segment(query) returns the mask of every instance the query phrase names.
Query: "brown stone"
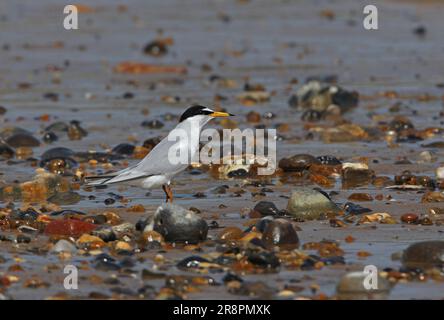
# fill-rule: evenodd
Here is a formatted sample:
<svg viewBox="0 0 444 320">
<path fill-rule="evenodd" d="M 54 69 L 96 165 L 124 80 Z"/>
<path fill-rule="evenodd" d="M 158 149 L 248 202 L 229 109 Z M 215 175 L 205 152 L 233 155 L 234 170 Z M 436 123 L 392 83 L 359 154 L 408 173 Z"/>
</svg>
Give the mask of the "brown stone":
<svg viewBox="0 0 444 320">
<path fill-rule="evenodd" d="M 417 223 L 418 219 L 418 215 L 417 215 L 413 213 L 406 213 L 401 216 L 401 221 L 405 223 L 412 224 L 413 224 Z"/>
<path fill-rule="evenodd" d="M 422 199 L 421 200 L 422 203 L 431 202 L 444 202 L 444 195 L 442 192 L 434 191 L 430 191 L 423 195 Z"/>
<path fill-rule="evenodd" d="M 97 225 L 82 221 L 73 219 L 66 219 L 64 220 L 56 220 L 52 221 L 47 225 L 45 229 L 45 233 L 49 235 L 56 235 L 75 236 L 79 236 L 85 233 L 88 233 L 92 231 L 97 228 Z"/>
<path fill-rule="evenodd" d="M 242 238 L 243 234 L 242 230 L 236 227 L 226 227 L 228 228 L 224 228 L 219 234 L 217 239 L 225 241 L 230 240 L 237 240 L 241 238 Z"/>
<path fill-rule="evenodd" d="M 299 239 L 297 234 L 292 224 L 288 221 L 284 219 L 275 219 L 269 223 L 265 229 L 263 234 L 262 239 L 265 245 L 270 248 L 274 246 L 278 246 L 283 249 L 291 250 L 299 247 Z"/>
<path fill-rule="evenodd" d="M 352 193 L 348 198 L 348 200 L 355 201 L 373 201 L 373 197 L 370 194 L 366 193 Z"/>
</svg>

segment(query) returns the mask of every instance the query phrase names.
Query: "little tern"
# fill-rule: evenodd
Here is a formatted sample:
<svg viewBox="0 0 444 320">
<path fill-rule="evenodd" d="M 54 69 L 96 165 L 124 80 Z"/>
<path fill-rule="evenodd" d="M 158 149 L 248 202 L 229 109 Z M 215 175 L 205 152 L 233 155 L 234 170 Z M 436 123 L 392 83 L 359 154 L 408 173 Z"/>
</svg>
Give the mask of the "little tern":
<svg viewBox="0 0 444 320">
<path fill-rule="evenodd" d="M 183 162 L 171 161 L 169 155 L 179 150 L 188 152 L 187 159 L 193 159 L 196 154 L 199 150 L 199 139 L 202 128 L 212 119 L 216 117 L 223 117 L 234 116 L 226 112 L 217 112 L 205 106 L 195 105 L 188 108 L 181 116 L 178 124 L 175 128 L 176 132 L 183 132 L 187 138 L 181 139 L 177 142 L 166 137 L 157 144 L 148 154 L 148 155 L 137 164 L 120 171 L 105 175 L 84 177 L 87 180 L 95 180 L 86 184 L 90 186 L 97 186 L 114 184 L 119 183 L 129 183 L 140 187 L 144 189 L 149 189 L 156 188 L 161 186 L 166 195 L 166 202 L 173 202 L 173 194 L 170 185 L 172 178 L 187 168 L 190 162 Z M 192 139 L 193 135 L 196 138 Z"/>
</svg>

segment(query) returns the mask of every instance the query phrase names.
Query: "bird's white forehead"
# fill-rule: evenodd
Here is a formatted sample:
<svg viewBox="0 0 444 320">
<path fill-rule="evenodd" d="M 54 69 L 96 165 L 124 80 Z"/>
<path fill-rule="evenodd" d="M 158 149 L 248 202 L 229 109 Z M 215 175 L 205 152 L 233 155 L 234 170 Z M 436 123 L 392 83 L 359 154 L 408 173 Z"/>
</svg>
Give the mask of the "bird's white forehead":
<svg viewBox="0 0 444 320">
<path fill-rule="evenodd" d="M 206 107 L 202 109 L 202 111 L 215 112 L 213 110 L 207 107 Z"/>
</svg>

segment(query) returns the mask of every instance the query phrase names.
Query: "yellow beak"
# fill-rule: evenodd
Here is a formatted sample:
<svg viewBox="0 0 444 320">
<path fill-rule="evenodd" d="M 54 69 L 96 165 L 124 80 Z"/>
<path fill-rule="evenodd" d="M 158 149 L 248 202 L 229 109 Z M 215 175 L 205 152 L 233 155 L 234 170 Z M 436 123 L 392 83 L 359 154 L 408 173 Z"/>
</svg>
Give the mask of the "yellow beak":
<svg viewBox="0 0 444 320">
<path fill-rule="evenodd" d="M 214 112 L 210 114 L 210 116 L 215 117 L 225 117 L 232 116 L 234 115 L 229 113 L 223 112 Z"/>
</svg>

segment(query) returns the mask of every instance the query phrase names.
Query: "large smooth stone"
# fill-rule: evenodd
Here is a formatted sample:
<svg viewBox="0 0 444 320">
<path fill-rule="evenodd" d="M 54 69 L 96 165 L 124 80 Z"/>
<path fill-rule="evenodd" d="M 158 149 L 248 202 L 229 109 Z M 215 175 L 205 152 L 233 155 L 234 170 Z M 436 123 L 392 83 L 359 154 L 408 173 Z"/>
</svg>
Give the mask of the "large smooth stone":
<svg viewBox="0 0 444 320">
<path fill-rule="evenodd" d="M 341 278 L 336 288 L 337 295 L 340 300 L 377 300 L 386 299 L 388 296 L 392 287 L 392 286 L 388 280 L 378 275 L 377 278 L 376 288 L 371 288 L 371 287 L 367 289 L 364 285 L 366 279 L 369 275 L 360 271 L 348 273 Z"/>
<path fill-rule="evenodd" d="M 293 191 L 287 205 L 287 211 L 294 217 L 305 220 L 310 220 L 321 219 L 325 218 L 328 212 L 340 213 L 340 208 L 334 203 L 325 195 L 318 191 L 311 189 L 302 187 L 294 190 Z"/>
<path fill-rule="evenodd" d="M 444 268 L 444 241 L 427 241 L 415 243 L 409 246 L 403 253 L 402 258 L 402 262 L 405 267 L 414 269 L 418 268 L 423 269 L 439 268 L 440 269 Z"/>
<path fill-rule="evenodd" d="M 177 205 L 168 203 L 159 207 L 158 207 L 150 223 L 145 227 L 144 232 L 153 230 L 161 234 L 167 242 L 179 242 L 196 243 L 205 240 L 207 236 L 208 228 L 206 221 L 199 217 L 194 212 Z"/>
<path fill-rule="evenodd" d="M 284 219 L 276 219 L 268 223 L 262 236 L 262 240 L 267 248 L 273 248 L 275 245 L 283 249 L 290 250 L 298 248 L 299 244 L 299 239 L 295 229 L 292 224 L 288 221 Z"/>
</svg>

